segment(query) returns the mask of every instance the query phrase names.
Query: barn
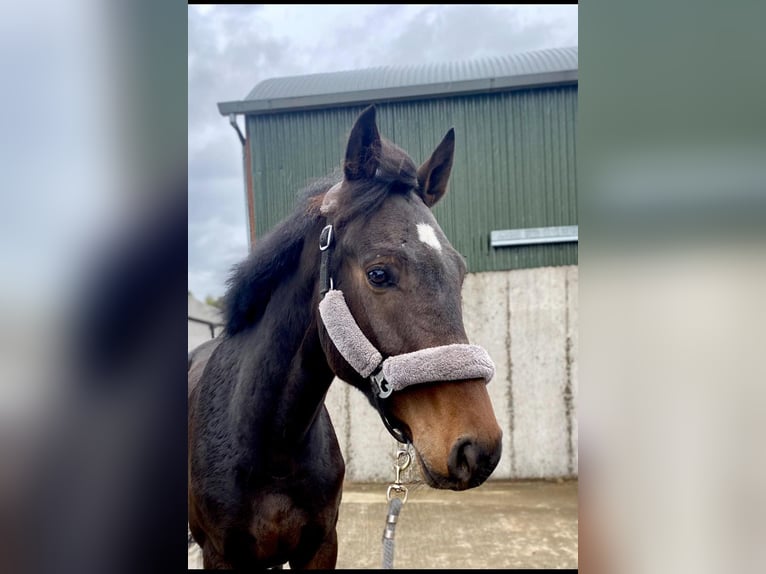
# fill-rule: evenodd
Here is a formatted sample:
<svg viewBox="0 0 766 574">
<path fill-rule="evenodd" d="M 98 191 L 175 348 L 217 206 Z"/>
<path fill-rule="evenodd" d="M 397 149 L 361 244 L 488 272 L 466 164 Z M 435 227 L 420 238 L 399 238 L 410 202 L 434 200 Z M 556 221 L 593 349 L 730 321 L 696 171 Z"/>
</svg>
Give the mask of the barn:
<svg viewBox="0 0 766 574">
<path fill-rule="evenodd" d="M 451 126 L 456 131 L 456 152 L 449 192 L 433 211 L 455 248 L 465 256 L 470 271 L 463 290 L 464 319 L 470 340 L 488 349 L 498 369 L 489 389 L 498 420 L 504 430 L 503 457 L 492 479 L 577 477 L 577 331 L 578 241 L 576 151 L 578 75 L 578 49 L 573 46 L 477 60 L 437 64 L 394 66 L 269 79 L 258 83 L 243 100 L 218 103 L 219 112 L 231 122 L 242 144 L 245 199 L 249 239 L 251 246 L 292 210 L 298 191 L 313 179 L 339 168 L 349 131 L 359 113 L 370 104 L 376 104 L 380 133 L 409 152 L 416 163 L 423 162 Z M 371 481 L 390 479 L 390 460 L 380 452 L 389 453 L 392 441 L 361 394 L 344 384 L 333 384 L 326 400 L 346 459 L 348 480 Z M 244 135 L 237 117 L 244 116 Z"/>
</svg>

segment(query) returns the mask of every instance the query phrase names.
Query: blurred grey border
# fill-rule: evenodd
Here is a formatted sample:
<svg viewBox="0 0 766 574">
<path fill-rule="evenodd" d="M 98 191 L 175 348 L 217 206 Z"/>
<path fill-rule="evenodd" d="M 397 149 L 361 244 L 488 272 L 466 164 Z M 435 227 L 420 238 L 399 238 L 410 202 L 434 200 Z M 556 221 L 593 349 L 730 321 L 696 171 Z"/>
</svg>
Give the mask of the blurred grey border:
<svg viewBox="0 0 766 574">
<path fill-rule="evenodd" d="M 187 258 L 186 243 L 187 5 L 175 2 L 116 3 L 92 0 L 61 3 L 45 0 L 4 6 L 0 27 L 0 125 L 0 264 L 3 270 L 0 291 L 0 490 L 0 572 L 139 572 L 185 570 L 186 474 L 186 342 L 185 295 Z"/>
<path fill-rule="evenodd" d="M 583 3 L 580 9 L 580 67 L 578 165 L 580 241 L 580 565 L 586 572 L 688 572 L 762 571 L 765 564 L 766 465 L 762 440 L 766 433 L 766 369 L 763 362 L 766 279 L 766 74 L 763 24 L 766 14 L 765 3 L 658 2 L 620 3 L 600 1 Z"/>
</svg>

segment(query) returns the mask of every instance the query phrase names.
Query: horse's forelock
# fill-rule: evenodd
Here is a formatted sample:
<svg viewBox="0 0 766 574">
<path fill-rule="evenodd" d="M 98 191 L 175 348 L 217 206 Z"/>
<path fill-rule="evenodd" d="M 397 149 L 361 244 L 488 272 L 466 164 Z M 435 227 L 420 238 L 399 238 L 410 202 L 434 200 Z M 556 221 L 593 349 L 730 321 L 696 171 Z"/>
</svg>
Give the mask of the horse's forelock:
<svg viewBox="0 0 766 574">
<path fill-rule="evenodd" d="M 332 213 L 328 214 L 336 225 L 342 227 L 350 221 L 355 219 L 368 217 L 377 211 L 388 195 L 394 193 L 405 194 L 418 187 L 417 172 L 417 167 L 409 155 L 400 148 L 382 137 L 382 145 L 377 169 L 373 178 L 364 178 L 352 181 L 346 181 L 342 191 L 334 203 Z"/>
</svg>

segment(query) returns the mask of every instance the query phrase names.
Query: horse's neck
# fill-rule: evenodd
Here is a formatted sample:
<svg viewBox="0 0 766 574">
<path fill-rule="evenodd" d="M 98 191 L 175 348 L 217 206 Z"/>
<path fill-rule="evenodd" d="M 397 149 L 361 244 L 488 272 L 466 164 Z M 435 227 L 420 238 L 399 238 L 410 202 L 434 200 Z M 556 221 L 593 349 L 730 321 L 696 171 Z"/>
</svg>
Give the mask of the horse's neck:
<svg viewBox="0 0 766 574">
<path fill-rule="evenodd" d="M 248 337 L 257 352 L 251 355 L 245 352 L 246 362 L 241 366 L 235 403 L 241 417 L 250 420 L 251 438 L 267 448 L 277 451 L 291 452 L 303 443 L 307 434 L 316 420 L 334 375 L 328 365 L 320 343 L 313 300 L 313 291 L 316 272 L 303 270 L 296 273 L 272 294 L 263 316 Z"/>
</svg>

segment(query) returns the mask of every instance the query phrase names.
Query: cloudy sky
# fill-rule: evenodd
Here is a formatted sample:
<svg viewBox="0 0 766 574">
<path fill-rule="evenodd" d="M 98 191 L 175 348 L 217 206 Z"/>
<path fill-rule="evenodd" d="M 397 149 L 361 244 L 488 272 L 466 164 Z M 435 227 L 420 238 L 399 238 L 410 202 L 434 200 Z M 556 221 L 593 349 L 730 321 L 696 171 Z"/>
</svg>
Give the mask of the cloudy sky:
<svg viewBox="0 0 766 574">
<path fill-rule="evenodd" d="M 255 85 L 266 78 L 367 68 L 381 65 L 418 64 L 473 59 L 554 47 L 578 45 L 578 6 L 420 5 L 297 6 L 293 5 L 229 6 L 196 6 L 188 7 L 188 119 L 189 221 L 188 274 L 189 288 L 198 299 L 223 294 L 229 268 L 247 255 L 245 207 L 240 144 L 227 119 L 218 114 L 216 102 L 242 100 Z"/>
</svg>

